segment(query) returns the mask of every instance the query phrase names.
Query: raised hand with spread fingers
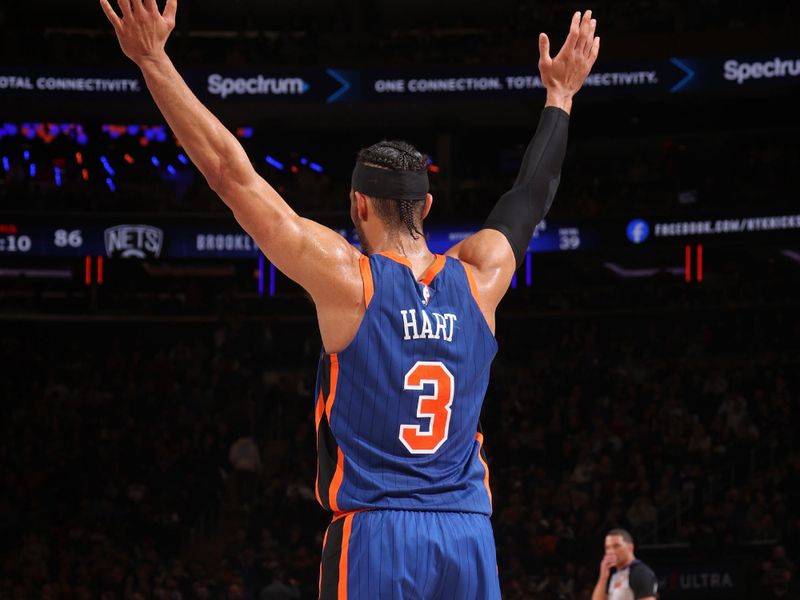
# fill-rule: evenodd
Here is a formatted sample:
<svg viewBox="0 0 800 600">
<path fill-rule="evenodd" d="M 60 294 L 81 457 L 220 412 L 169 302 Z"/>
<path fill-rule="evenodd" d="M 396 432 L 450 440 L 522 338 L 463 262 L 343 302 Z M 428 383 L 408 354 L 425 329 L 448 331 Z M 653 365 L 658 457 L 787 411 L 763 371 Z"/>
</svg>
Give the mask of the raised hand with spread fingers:
<svg viewBox="0 0 800 600">
<path fill-rule="evenodd" d="M 155 0 L 116 0 L 123 17 L 118 16 L 107 0 L 100 0 L 101 7 L 114 28 L 121 47 L 126 56 L 138 64 L 143 60 L 157 57 L 164 54 L 165 44 L 174 27 L 177 8 L 177 0 L 168 0 L 163 13 L 159 11 Z"/>
<path fill-rule="evenodd" d="M 571 107 L 572 96 L 576 94 L 589 74 L 598 56 L 600 47 L 600 38 L 595 36 L 596 22 L 590 9 L 583 13 L 577 12 L 573 15 L 568 35 L 563 45 L 555 57 L 550 57 L 550 40 L 544 32 L 539 35 L 539 46 L 540 56 L 538 65 L 542 82 L 548 93 L 548 106 L 564 100 L 568 106 L 559 106 L 568 112 Z"/>
</svg>

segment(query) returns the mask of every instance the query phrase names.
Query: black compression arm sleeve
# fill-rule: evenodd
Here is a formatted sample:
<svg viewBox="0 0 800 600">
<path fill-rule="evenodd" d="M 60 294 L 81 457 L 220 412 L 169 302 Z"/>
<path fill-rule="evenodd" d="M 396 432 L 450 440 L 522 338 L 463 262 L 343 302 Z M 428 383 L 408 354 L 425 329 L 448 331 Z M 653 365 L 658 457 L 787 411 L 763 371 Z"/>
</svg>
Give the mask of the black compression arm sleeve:
<svg viewBox="0 0 800 600">
<path fill-rule="evenodd" d="M 546 215 L 552 203 L 560 181 L 560 172 L 566 151 L 568 133 L 569 115 L 564 111 L 555 107 L 544 107 L 536 132 L 525 153 L 519 173 L 513 187 L 501 197 L 490 214 L 483 227 L 498 230 L 506 236 L 513 250 L 518 267 L 522 262 L 536 226 Z"/>
</svg>

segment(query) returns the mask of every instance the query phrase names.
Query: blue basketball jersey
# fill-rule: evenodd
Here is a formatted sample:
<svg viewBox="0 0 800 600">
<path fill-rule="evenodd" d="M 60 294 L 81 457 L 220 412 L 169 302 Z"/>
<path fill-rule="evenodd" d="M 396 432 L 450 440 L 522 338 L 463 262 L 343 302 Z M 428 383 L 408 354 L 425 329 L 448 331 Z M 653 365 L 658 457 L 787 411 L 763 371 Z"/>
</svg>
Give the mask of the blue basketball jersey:
<svg viewBox="0 0 800 600">
<path fill-rule="evenodd" d="M 340 513 L 369 509 L 391 509 L 492 513 L 488 470 L 482 449 L 483 438 L 478 423 L 492 362 L 497 350 L 496 342 L 476 301 L 477 294 L 468 266 L 453 258 L 439 255 L 420 281 L 415 280 L 410 262 L 400 256 L 387 253 L 361 257 L 361 269 L 367 309 L 354 339 L 344 351 L 321 355 L 315 391 L 318 462 L 316 496 L 322 507 Z"/>
</svg>

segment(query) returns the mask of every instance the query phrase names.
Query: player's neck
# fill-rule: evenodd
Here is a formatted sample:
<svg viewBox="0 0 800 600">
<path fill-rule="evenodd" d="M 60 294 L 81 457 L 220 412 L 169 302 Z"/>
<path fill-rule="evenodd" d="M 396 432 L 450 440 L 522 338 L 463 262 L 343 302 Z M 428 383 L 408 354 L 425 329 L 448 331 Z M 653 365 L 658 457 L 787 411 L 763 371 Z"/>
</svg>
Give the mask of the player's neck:
<svg viewBox="0 0 800 600">
<path fill-rule="evenodd" d="M 403 258 L 409 261 L 416 276 L 420 276 L 426 271 L 434 259 L 434 255 L 430 250 L 424 237 L 419 235 L 415 238 L 409 233 L 404 233 L 385 231 L 378 242 L 370 247 L 371 253 L 389 253 Z"/>
<path fill-rule="evenodd" d="M 408 259 L 411 263 L 416 265 L 417 261 L 424 262 L 429 262 L 433 259 L 433 255 L 427 245 L 425 238 L 419 234 L 415 239 L 409 234 L 386 232 L 377 244 L 372 245 L 373 253 L 379 253 L 386 252 L 395 254 Z"/>
<path fill-rule="evenodd" d="M 636 560 L 635 556 L 632 556 L 629 561 L 628 561 L 621 566 L 617 566 L 617 570 L 623 570 L 629 567 Z"/>
</svg>

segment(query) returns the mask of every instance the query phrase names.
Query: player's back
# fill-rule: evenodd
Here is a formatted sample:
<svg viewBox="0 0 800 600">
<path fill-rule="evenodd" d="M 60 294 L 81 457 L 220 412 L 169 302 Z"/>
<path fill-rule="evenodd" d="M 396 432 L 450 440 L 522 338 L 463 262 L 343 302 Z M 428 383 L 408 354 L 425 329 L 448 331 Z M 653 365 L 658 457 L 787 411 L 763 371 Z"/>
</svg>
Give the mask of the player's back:
<svg viewBox="0 0 800 600">
<path fill-rule="evenodd" d="M 491 498 L 488 486 L 488 469 L 482 455 L 482 436 L 478 431 L 478 421 L 497 344 L 475 300 L 475 287 L 465 266 L 456 259 L 439 256 L 419 282 L 415 279 L 409 262 L 389 253 L 361 258 L 367 309 L 354 340 L 343 352 L 321 355 L 317 381 L 315 414 L 318 450 L 317 497 L 323 506 L 339 513 L 373 508 L 491 513 Z"/>
</svg>

